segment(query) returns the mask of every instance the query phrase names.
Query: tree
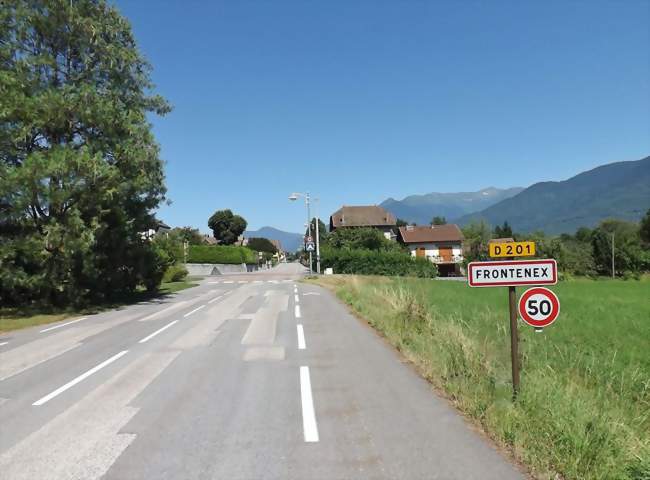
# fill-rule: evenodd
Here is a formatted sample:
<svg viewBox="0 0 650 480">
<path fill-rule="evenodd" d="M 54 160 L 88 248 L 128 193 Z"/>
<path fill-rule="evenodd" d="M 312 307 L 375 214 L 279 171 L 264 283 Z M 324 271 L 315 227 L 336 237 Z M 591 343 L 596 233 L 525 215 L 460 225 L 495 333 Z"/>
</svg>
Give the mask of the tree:
<svg viewBox="0 0 650 480">
<path fill-rule="evenodd" d="M 389 240 L 384 236 L 382 232 L 376 229 L 368 227 L 362 228 L 340 228 L 329 234 L 327 245 L 333 248 L 353 249 L 363 249 L 381 251 L 401 251 L 402 247 L 399 243 Z"/>
<path fill-rule="evenodd" d="M 0 9 L 0 230 L 3 240 L 0 246 L 0 303 L 40 302 L 59 305 L 102 299 L 132 291 L 140 284 L 152 286 L 157 275 L 156 249 L 141 236 L 155 221 L 153 211 L 165 197 L 163 165 L 146 115 L 150 113 L 164 115 L 171 109 L 163 98 L 151 94 L 150 67 L 138 50 L 130 25 L 106 0 L 7 0 Z"/>
<path fill-rule="evenodd" d="M 469 261 L 480 260 L 485 260 L 487 257 L 488 243 L 491 238 L 490 226 L 485 221 L 481 220 L 480 222 L 476 221 L 473 221 L 462 228 L 463 235 L 465 239 L 466 251 L 465 260 Z"/>
<path fill-rule="evenodd" d="M 431 225 L 443 225 L 447 224 L 446 218 L 443 216 L 434 216 L 432 220 L 431 221 Z"/>
<path fill-rule="evenodd" d="M 184 227 L 177 227 L 172 229 L 168 234 L 177 238 L 181 242 L 186 242 L 191 245 L 201 245 L 204 243 L 203 236 L 198 230 L 188 226 Z"/>
<path fill-rule="evenodd" d="M 645 215 L 640 222 L 640 230 L 639 232 L 641 239 L 645 244 L 647 248 L 650 248 L 650 210 L 649 208 Z"/>
<path fill-rule="evenodd" d="M 406 220 L 399 218 L 397 218 L 396 221 L 396 225 L 399 229 L 399 227 L 403 227 L 408 225 L 408 223 Z"/>
<path fill-rule="evenodd" d="M 227 245 L 231 245 L 235 243 L 240 235 L 244 232 L 247 226 L 247 222 L 243 217 L 236 215 L 229 209 L 216 211 L 209 219 L 208 224 L 209 228 L 213 231 L 214 238 L 218 240 L 220 244 Z"/>
<path fill-rule="evenodd" d="M 269 239 L 260 237 L 253 237 L 248 239 L 247 247 L 255 251 L 260 252 L 264 252 L 272 254 L 276 253 L 277 249 Z"/>
<path fill-rule="evenodd" d="M 494 230 L 494 238 L 513 238 L 513 234 L 512 229 L 506 220 L 505 222 L 504 220 L 503 226 L 496 226 Z"/>
<path fill-rule="evenodd" d="M 641 246 L 641 239 L 639 235 L 639 228 L 635 223 L 614 219 L 610 219 L 602 221 L 592 234 L 592 242 L 595 267 L 600 274 L 611 275 L 612 259 L 612 240 L 614 244 L 614 255 L 615 273 L 630 271 L 638 272 L 644 269 L 646 260 L 644 252 Z"/>
</svg>

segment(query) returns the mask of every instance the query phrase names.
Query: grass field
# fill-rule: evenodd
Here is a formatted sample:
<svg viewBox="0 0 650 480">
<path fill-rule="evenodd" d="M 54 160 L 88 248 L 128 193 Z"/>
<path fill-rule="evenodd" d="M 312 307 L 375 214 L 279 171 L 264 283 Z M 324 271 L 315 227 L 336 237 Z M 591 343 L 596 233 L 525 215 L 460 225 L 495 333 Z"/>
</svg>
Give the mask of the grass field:
<svg viewBox="0 0 650 480">
<path fill-rule="evenodd" d="M 99 312 L 108 309 L 145 300 L 155 296 L 165 295 L 196 286 L 198 284 L 192 282 L 198 279 L 193 277 L 188 277 L 186 280 L 177 282 L 169 282 L 161 284 L 158 293 L 152 294 L 145 292 L 139 292 L 121 302 L 117 302 L 113 304 L 93 306 L 82 309 L 72 309 L 60 311 L 43 311 L 37 308 L 20 309 L 18 308 L 0 308 L 0 333 L 40 325 L 61 321 L 73 317 L 78 317 Z"/>
<path fill-rule="evenodd" d="M 524 324 L 520 324 L 522 379 L 522 390 L 517 400 L 512 402 L 507 297 L 507 288 L 470 289 L 464 283 L 378 277 L 335 276 L 313 280 L 336 291 L 337 295 L 378 330 L 413 362 L 424 376 L 441 391 L 463 412 L 477 423 L 498 443 L 506 447 L 539 478 L 567 479 L 650 479 L 650 285 L 649 281 L 574 280 L 552 287 L 562 301 L 560 318 L 540 335 Z"/>
</svg>

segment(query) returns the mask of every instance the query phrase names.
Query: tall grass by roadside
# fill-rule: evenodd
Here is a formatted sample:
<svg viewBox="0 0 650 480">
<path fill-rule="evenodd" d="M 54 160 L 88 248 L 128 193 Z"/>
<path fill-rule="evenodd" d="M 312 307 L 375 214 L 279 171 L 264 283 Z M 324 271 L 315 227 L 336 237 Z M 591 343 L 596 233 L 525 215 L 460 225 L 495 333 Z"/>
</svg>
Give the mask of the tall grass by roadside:
<svg viewBox="0 0 650 480">
<path fill-rule="evenodd" d="M 411 279 L 342 276 L 317 280 L 334 289 L 338 295 L 409 358 L 426 378 L 445 393 L 460 410 L 480 424 L 498 443 L 505 445 L 540 478 L 650 480 L 650 290 L 650 282 L 583 281 L 565 282 L 553 288 L 563 302 L 560 319 L 541 334 L 534 334 L 531 328 L 520 327 L 522 359 L 522 392 L 515 403 L 511 398 L 508 316 L 506 288 L 470 289 L 465 284 Z"/>
</svg>

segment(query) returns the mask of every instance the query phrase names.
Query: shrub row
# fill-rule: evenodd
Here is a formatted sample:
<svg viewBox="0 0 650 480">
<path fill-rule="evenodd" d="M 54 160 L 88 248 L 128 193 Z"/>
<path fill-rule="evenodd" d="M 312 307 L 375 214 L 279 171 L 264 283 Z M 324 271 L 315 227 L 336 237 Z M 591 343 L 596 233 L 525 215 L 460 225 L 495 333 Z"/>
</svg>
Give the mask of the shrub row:
<svg viewBox="0 0 650 480">
<path fill-rule="evenodd" d="M 322 268 L 333 268 L 334 273 L 349 274 L 400 276 L 408 276 L 428 278 L 433 278 L 437 276 L 437 266 L 425 259 L 411 257 L 408 253 L 354 249 L 338 249 L 326 247 L 321 250 L 321 260 Z"/>
<path fill-rule="evenodd" d="M 255 252 L 245 247 L 235 246 L 209 245 L 190 245 L 188 253 L 188 263 L 204 263 L 227 264 L 257 263 L 257 256 Z"/>
</svg>

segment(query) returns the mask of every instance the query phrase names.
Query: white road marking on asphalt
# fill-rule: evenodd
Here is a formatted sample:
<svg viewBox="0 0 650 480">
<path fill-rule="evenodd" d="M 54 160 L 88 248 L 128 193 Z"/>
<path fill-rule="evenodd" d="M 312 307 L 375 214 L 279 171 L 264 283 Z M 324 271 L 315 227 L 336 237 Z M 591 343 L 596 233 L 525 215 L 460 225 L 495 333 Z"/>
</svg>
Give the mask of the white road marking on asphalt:
<svg viewBox="0 0 650 480">
<path fill-rule="evenodd" d="M 139 320 L 140 321 L 145 321 L 150 320 L 168 311 L 182 307 L 188 301 L 183 301 L 177 302 L 170 306 L 147 316 Z"/>
<path fill-rule="evenodd" d="M 319 437 L 314 408 L 310 378 L 309 367 L 305 366 L 300 366 L 300 380 L 301 392 L 302 410 L 303 422 L 304 438 L 305 442 L 319 442 Z"/>
<path fill-rule="evenodd" d="M 294 294 L 294 299 L 296 303 L 299 303 L 299 298 L 297 294 Z"/>
<path fill-rule="evenodd" d="M 257 280 L 253 281 L 253 283 L 261 283 L 264 281 L 260 280 Z"/>
<path fill-rule="evenodd" d="M 124 350 L 113 356 L 79 376 L 33 403 L 32 406 L 39 406 L 44 404 L 92 375 L 120 358 L 126 354 L 129 350 Z"/>
<path fill-rule="evenodd" d="M 138 343 L 144 343 L 146 342 L 160 333 L 174 325 L 174 324 L 178 322 L 178 320 L 175 320 L 161 328 L 144 338 L 139 341 Z"/>
<path fill-rule="evenodd" d="M 208 282 L 208 284 L 218 284 L 222 282 L 220 281 L 210 281 L 212 282 Z"/>
<path fill-rule="evenodd" d="M 309 293 L 304 293 L 303 296 L 314 295 L 319 296 L 320 294 L 321 293 L 311 292 L 307 292 Z"/>
<path fill-rule="evenodd" d="M 189 316 L 205 307 L 206 306 L 205 304 L 196 308 L 189 312 L 184 315 L 184 318 Z"/>
<path fill-rule="evenodd" d="M 216 301 L 223 297 L 223 295 L 220 295 L 214 298 L 209 301 L 208 300 L 208 304 L 211 304 Z"/>
<path fill-rule="evenodd" d="M 233 281 L 225 281 L 222 283 L 227 284 L 232 284 L 235 282 Z"/>
<path fill-rule="evenodd" d="M 297 328 L 298 344 L 298 348 L 302 350 L 306 348 L 304 333 L 303 325 L 298 323 Z"/>
<path fill-rule="evenodd" d="M 10 342 L 4 341 L 6 342 L 0 342 L 0 346 L 3 346 L 9 343 Z"/>
<path fill-rule="evenodd" d="M 72 324 L 79 322 L 83 320 L 87 319 L 87 317 L 84 317 L 71 321 L 58 325 L 41 330 L 39 333 L 44 333 L 53 330 Z"/>
<path fill-rule="evenodd" d="M 301 312 L 300 307 L 299 305 L 295 305 L 295 317 L 297 318 L 301 318 Z"/>
</svg>

